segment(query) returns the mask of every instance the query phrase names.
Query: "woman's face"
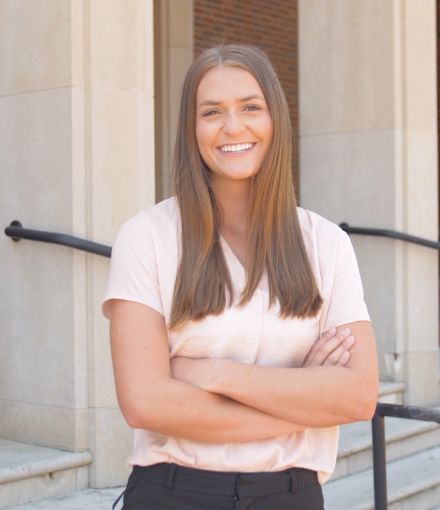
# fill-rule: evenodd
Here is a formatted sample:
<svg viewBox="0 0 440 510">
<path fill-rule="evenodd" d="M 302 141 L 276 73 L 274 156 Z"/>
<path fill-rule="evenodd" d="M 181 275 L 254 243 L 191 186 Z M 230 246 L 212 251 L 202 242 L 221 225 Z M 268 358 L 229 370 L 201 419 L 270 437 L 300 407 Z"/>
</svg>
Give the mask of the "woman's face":
<svg viewBox="0 0 440 510">
<path fill-rule="evenodd" d="M 258 172 L 272 140 L 273 126 L 271 116 L 261 88 L 255 78 L 247 71 L 238 67 L 228 67 L 218 66 L 208 71 L 201 81 L 197 91 L 196 110 L 196 135 L 199 151 L 204 161 L 210 170 L 213 182 L 219 179 L 225 179 L 232 181 L 248 179 Z"/>
</svg>

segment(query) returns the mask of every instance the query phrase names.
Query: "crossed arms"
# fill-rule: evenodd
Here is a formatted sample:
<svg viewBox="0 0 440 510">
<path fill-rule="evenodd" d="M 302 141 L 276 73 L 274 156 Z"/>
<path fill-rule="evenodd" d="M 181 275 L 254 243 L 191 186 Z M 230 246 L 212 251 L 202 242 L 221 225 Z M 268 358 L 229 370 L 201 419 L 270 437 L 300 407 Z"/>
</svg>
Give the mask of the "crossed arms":
<svg viewBox="0 0 440 510">
<path fill-rule="evenodd" d="M 110 335 L 118 401 L 125 418 L 130 426 L 200 442 L 221 443 L 260 440 L 300 431 L 312 427 L 320 428 L 372 418 L 377 400 L 378 372 L 374 335 L 369 321 L 356 322 L 338 327 L 336 331 L 327 332 L 313 347 L 301 368 L 265 367 L 221 359 L 204 359 L 174 358 L 170 363 L 167 333 L 163 316 L 149 307 L 132 301 L 112 300 Z M 353 337 L 357 340 L 350 344 Z M 349 327 L 349 333 L 343 333 Z"/>
</svg>

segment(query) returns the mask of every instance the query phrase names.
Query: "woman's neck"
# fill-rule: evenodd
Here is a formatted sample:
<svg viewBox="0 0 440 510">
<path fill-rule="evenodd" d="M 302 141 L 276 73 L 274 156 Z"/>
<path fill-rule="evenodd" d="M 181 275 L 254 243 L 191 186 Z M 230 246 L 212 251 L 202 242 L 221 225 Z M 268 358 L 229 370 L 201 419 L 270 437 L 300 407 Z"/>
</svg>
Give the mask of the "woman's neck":
<svg viewBox="0 0 440 510">
<path fill-rule="evenodd" d="M 221 233 L 227 236 L 229 235 L 241 237 L 246 235 L 247 218 L 250 199 L 250 180 L 242 181 L 230 181 L 213 179 L 212 185 L 217 200 L 221 208 L 222 216 Z"/>
</svg>

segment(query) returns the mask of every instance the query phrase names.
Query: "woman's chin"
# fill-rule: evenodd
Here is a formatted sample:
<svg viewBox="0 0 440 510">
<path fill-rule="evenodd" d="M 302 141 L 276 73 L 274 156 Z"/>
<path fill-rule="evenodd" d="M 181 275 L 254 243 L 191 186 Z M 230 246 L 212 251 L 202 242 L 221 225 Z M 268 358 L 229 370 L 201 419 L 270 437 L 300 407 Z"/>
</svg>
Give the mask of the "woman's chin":
<svg viewBox="0 0 440 510">
<path fill-rule="evenodd" d="M 212 181 L 221 180 L 226 180 L 234 182 L 249 181 L 257 172 L 257 171 L 246 169 L 247 170 L 239 169 L 230 169 L 220 172 L 211 171 L 211 175 Z"/>
</svg>

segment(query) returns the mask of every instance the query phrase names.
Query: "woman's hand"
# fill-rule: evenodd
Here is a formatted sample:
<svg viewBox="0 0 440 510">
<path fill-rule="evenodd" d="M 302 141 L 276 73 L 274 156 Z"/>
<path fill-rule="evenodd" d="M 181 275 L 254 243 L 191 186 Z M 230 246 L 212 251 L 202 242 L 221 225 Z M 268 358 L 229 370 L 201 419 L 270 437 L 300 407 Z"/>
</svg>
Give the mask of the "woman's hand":
<svg viewBox="0 0 440 510">
<path fill-rule="evenodd" d="M 347 328 L 336 334 L 336 328 L 332 328 L 321 335 L 320 339 L 315 342 L 301 367 L 321 366 L 326 365 L 344 367 L 348 362 L 350 358 L 349 350 L 355 345 L 355 338 L 350 335 L 350 329 Z"/>
<path fill-rule="evenodd" d="M 215 365 L 209 377 L 208 392 L 218 394 L 282 419 L 309 428 L 323 428 L 357 421 L 370 420 L 377 405 L 378 374 L 377 354 L 373 330 L 369 321 L 358 321 L 339 326 L 336 332 L 330 331 L 317 341 L 308 354 L 302 367 L 283 367 L 248 364 L 230 360 L 215 360 L 221 365 Z M 350 350 L 350 358 L 347 363 L 341 356 L 345 350 Z M 198 373 L 199 365 L 194 364 L 193 369 Z M 356 337 L 356 342 L 352 344 L 350 336 Z"/>
<path fill-rule="evenodd" d="M 301 367 L 323 366 L 324 365 L 344 367 L 348 362 L 350 358 L 349 350 L 354 346 L 355 342 L 354 337 L 350 335 L 350 330 L 347 328 L 336 334 L 336 328 L 332 328 L 323 334 L 320 339 L 315 342 Z M 186 357 L 177 356 L 170 360 L 171 372 L 174 379 L 181 380 L 208 391 L 212 391 L 215 386 L 215 375 L 219 373 L 222 369 L 222 359 L 210 358 L 195 359 Z"/>
</svg>

